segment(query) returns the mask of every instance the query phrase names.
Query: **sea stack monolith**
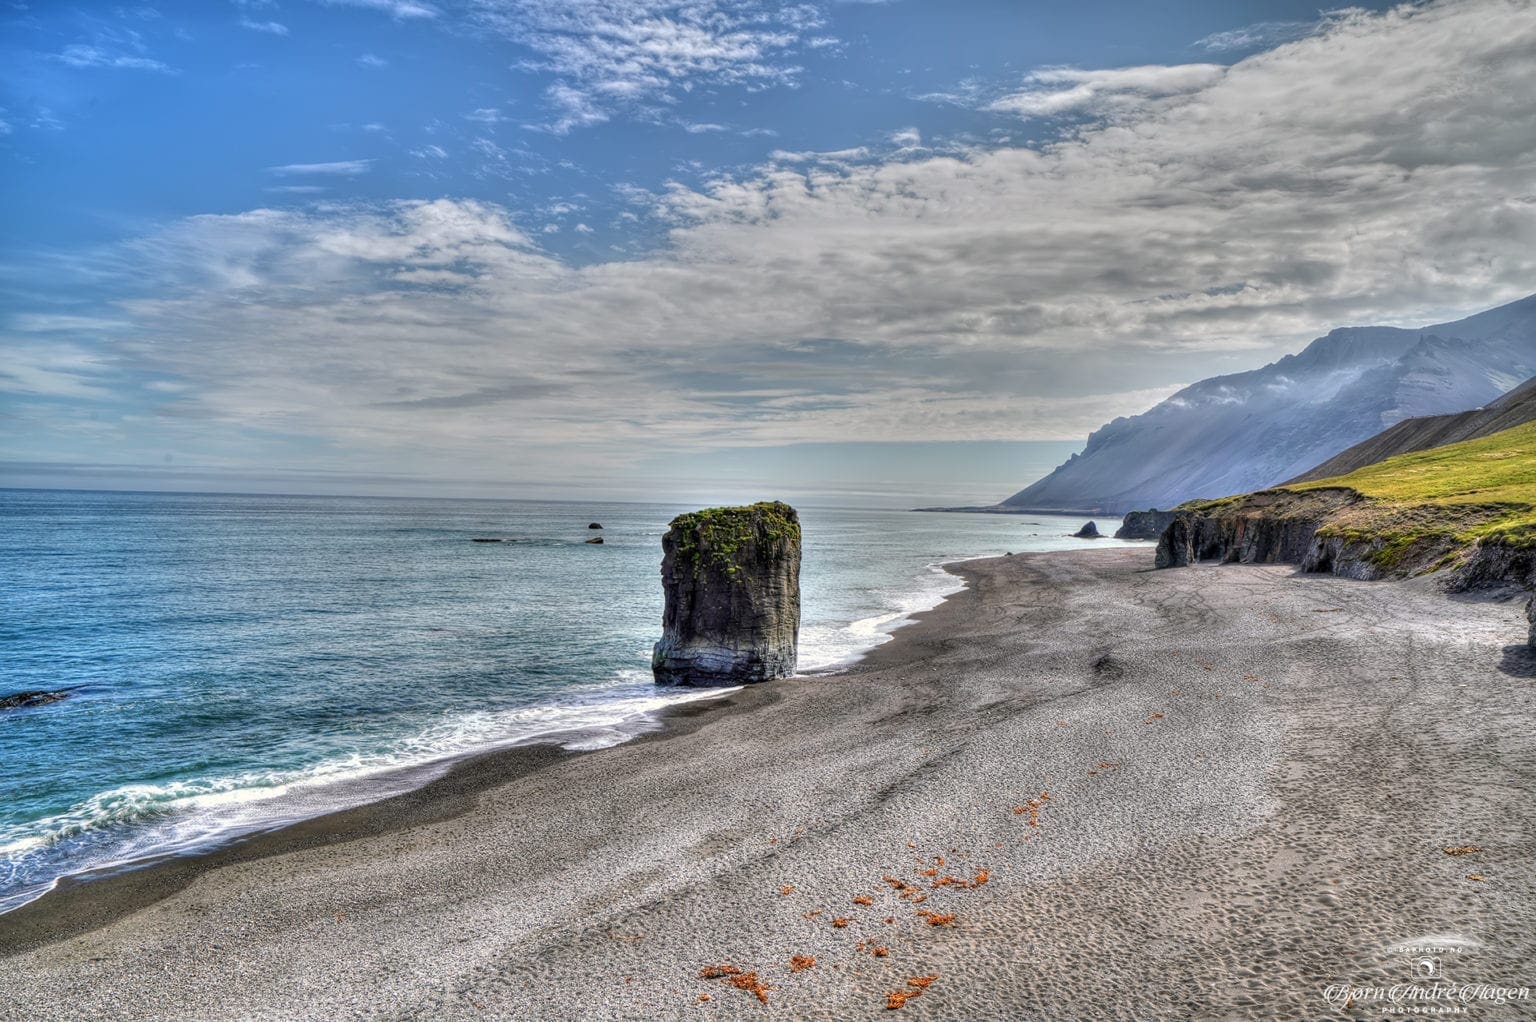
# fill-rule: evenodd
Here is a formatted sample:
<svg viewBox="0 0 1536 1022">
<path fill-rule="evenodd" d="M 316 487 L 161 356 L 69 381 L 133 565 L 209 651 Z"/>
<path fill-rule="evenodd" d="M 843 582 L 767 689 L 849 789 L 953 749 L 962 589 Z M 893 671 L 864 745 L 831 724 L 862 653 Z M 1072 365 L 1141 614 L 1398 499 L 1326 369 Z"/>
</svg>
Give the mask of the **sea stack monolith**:
<svg viewBox="0 0 1536 1022">
<path fill-rule="evenodd" d="M 795 509 L 781 502 L 764 502 L 748 506 L 711 508 L 677 516 L 663 538 L 662 574 L 664 593 L 663 636 L 653 649 L 653 674 L 658 685 L 723 686 L 755 683 L 792 675 L 796 667 L 800 603 L 801 529 Z"/>
</svg>

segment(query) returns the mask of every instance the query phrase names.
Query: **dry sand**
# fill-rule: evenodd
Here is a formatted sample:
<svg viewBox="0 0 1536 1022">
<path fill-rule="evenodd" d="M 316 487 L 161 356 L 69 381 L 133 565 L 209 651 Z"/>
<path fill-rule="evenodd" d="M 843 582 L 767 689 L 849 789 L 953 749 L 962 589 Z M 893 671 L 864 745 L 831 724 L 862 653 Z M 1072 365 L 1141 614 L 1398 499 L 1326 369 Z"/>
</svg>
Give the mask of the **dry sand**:
<svg viewBox="0 0 1536 1022">
<path fill-rule="evenodd" d="M 1147 550 L 1107 550 L 972 562 L 963 570 L 971 585 L 844 675 L 767 684 L 673 719 L 661 734 L 588 755 L 529 749 L 475 760 L 420 792 L 258 839 L 224 854 L 66 888 L 0 920 L 0 1017 L 8 1019 L 858 1019 L 1290 1019 L 1380 1016 L 1380 1005 L 1329 1006 L 1327 986 L 1409 983 L 1407 946 L 1433 944 L 1449 982 L 1536 985 L 1536 663 L 1519 644 L 1525 625 L 1515 604 L 1447 600 L 1428 586 L 1296 576 L 1289 567 L 1211 566 L 1152 573 Z M 699 971 L 724 963 L 755 972 L 768 1000 Z M 1536 1002 L 1473 1005 L 1472 1018 L 1529 1018 Z M 887 995 L 926 975 L 938 978 L 894 1012 Z"/>
</svg>

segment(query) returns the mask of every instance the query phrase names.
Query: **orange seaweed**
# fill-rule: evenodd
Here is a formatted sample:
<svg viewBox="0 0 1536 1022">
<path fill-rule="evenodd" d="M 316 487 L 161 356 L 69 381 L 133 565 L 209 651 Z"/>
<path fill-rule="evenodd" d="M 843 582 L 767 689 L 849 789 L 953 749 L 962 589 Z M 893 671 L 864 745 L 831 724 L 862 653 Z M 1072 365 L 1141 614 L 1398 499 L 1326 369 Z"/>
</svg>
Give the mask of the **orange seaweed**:
<svg viewBox="0 0 1536 1022">
<path fill-rule="evenodd" d="M 793 955 L 790 961 L 790 969 L 791 973 L 797 973 L 814 967 L 816 963 L 815 957 L 808 955 Z"/>
</svg>

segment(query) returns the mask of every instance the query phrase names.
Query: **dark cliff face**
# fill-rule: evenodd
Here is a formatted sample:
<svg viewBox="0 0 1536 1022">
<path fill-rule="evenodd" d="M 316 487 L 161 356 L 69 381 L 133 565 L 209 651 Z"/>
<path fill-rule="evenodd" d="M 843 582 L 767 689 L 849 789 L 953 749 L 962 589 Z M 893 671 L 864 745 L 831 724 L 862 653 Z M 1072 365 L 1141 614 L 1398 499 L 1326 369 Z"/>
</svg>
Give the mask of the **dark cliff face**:
<svg viewBox="0 0 1536 1022">
<path fill-rule="evenodd" d="M 1371 502 L 1345 487 L 1298 492 L 1282 490 L 1262 491 L 1211 505 L 1179 510 L 1160 537 L 1154 561 L 1157 568 L 1185 567 L 1198 562 L 1295 564 L 1300 570 L 1363 580 L 1406 577 L 1444 570 L 1443 586 L 1449 591 L 1536 587 L 1536 547 L 1496 541 L 1468 543 L 1449 531 L 1424 530 L 1409 534 L 1402 527 L 1424 513 L 1424 508 L 1406 507 L 1392 515 L 1372 514 L 1368 526 L 1362 512 Z"/>
<path fill-rule="evenodd" d="M 1154 508 L 1150 510 L 1128 512 L 1124 517 L 1121 525 L 1114 534 L 1115 539 L 1136 539 L 1157 540 L 1177 515 L 1174 511 L 1162 511 Z"/>
<path fill-rule="evenodd" d="M 662 573 L 664 590 L 663 636 L 653 651 L 653 671 L 657 684 L 712 686 L 749 684 L 792 675 L 796 666 L 800 602 L 801 529 L 794 508 L 775 501 L 742 507 L 713 508 L 676 517 L 663 539 Z"/>
</svg>

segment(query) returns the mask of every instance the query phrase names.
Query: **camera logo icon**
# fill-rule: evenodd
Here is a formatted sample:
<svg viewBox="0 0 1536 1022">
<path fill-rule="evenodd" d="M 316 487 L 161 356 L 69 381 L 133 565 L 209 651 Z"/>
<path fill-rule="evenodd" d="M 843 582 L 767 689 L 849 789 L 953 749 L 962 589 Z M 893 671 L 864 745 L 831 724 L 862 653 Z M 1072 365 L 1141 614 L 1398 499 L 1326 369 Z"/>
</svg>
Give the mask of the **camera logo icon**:
<svg viewBox="0 0 1536 1022">
<path fill-rule="evenodd" d="M 1415 980 L 1438 980 L 1443 978 L 1443 972 L 1441 958 L 1422 954 L 1411 959 L 1412 975 Z"/>
</svg>

